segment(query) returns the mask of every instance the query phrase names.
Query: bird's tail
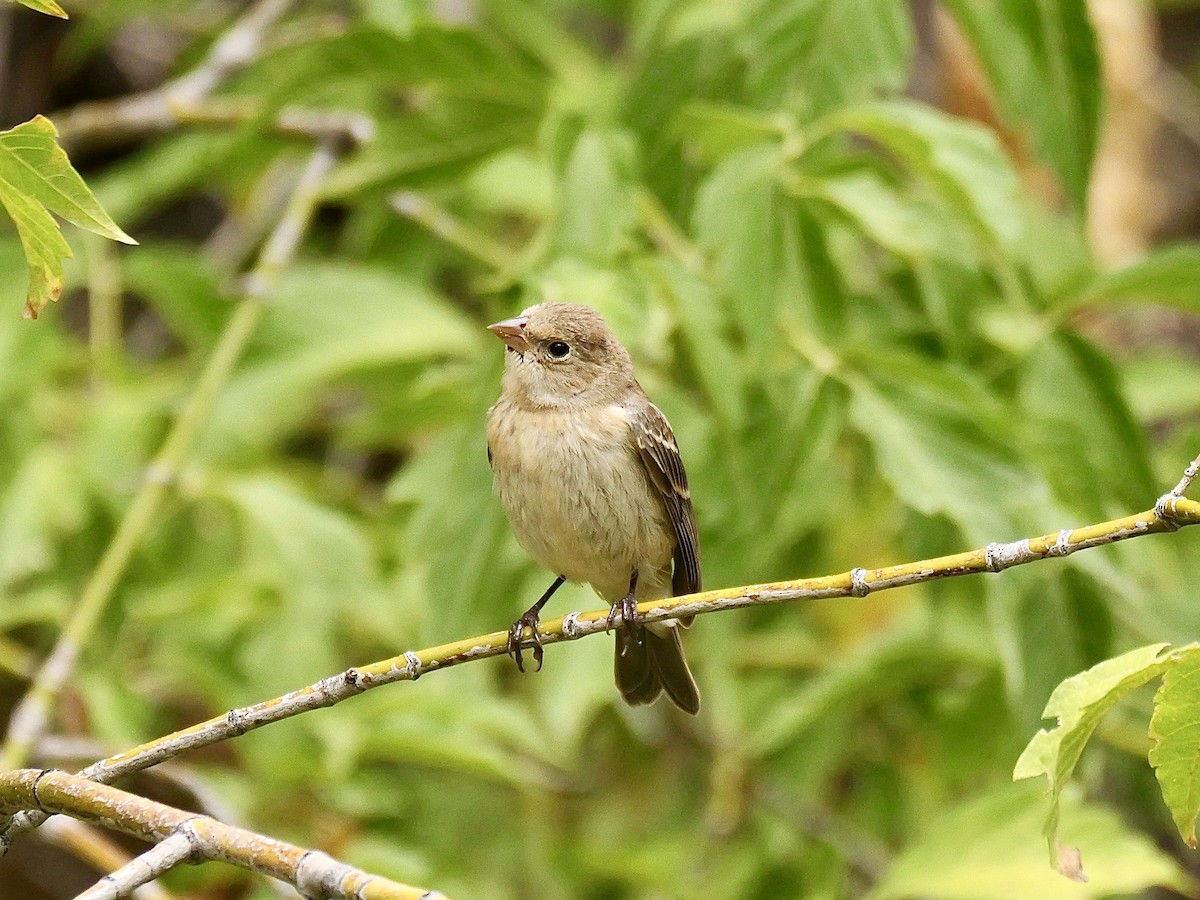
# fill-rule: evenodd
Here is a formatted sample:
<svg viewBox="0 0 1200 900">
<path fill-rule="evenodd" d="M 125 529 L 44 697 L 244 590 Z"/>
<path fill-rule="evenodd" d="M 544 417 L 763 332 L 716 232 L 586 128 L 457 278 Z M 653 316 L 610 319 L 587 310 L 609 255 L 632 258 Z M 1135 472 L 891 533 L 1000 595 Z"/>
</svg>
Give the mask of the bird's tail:
<svg viewBox="0 0 1200 900">
<path fill-rule="evenodd" d="M 619 627 L 616 632 L 615 678 L 619 690 L 626 702 L 633 706 L 651 703 L 663 691 L 681 709 L 693 715 L 699 712 L 700 700 L 697 686 L 684 656 L 677 623 L 669 621 L 653 624 L 662 633 L 656 633 L 646 626 Z"/>
</svg>

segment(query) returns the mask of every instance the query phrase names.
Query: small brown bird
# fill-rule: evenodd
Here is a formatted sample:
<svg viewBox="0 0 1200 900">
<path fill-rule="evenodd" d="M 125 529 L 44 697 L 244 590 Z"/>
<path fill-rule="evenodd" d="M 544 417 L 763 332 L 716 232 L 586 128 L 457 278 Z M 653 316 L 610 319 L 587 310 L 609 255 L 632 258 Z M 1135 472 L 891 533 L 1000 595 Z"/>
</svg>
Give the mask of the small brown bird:
<svg viewBox="0 0 1200 900">
<path fill-rule="evenodd" d="M 629 354 L 596 311 L 578 304 L 542 303 L 489 327 L 508 347 L 500 397 L 487 416 L 488 457 L 501 501 L 519 542 L 539 563 L 559 575 L 547 591 L 510 629 L 509 650 L 522 672 L 521 641 L 526 626 L 534 633 L 534 658 L 540 668 L 543 652 L 536 633 L 540 610 L 564 581 L 587 582 L 612 606 L 609 625 L 618 619 L 615 676 L 622 697 L 632 705 L 651 703 L 663 690 L 679 708 L 695 715 L 700 706 L 699 692 L 683 655 L 678 628 L 690 619 L 638 624 L 636 603 L 700 591 L 701 583 L 698 537 L 687 479 L 673 432 L 665 416 L 647 397 L 635 378 Z"/>
</svg>

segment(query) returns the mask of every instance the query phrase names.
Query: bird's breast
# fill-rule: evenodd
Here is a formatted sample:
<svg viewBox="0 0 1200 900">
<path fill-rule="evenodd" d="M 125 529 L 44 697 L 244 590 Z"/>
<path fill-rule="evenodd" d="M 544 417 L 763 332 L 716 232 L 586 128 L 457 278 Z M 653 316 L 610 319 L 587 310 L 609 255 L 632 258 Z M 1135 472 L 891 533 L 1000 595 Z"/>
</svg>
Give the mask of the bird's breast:
<svg viewBox="0 0 1200 900">
<path fill-rule="evenodd" d="M 595 407 L 579 413 L 550 410 L 522 410 L 501 400 L 488 414 L 488 442 L 497 489 L 518 541 L 540 564 L 574 581 L 587 581 L 610 602 L 625 594 L 632 569 L 639 569 L 639 597 L 668 595 L 674 537 L 662 498 L 651 484 L 637 450 L 627 418 L 620 406 Z"/>
</svg>

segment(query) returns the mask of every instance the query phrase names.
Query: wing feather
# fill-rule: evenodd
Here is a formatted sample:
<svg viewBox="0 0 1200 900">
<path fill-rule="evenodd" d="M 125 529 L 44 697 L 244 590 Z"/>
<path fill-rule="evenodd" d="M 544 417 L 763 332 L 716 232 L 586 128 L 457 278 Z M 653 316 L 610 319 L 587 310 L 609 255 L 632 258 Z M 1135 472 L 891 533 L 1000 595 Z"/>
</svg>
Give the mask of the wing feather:
<svg viewBox="0 0 1200 900">
<path fill-rule="evenodd" d="M 651 481 L 661 494 L 676 537 L 674 560 L 673 589 L 675 595 L 694 593 L 702 590 L 698 533 L 686 474 L 676 440 L 667 418 L 657 407 L 642 395 L 642 402 L 628 405 L 629 419 L 639 453 Z"/>
</svg>

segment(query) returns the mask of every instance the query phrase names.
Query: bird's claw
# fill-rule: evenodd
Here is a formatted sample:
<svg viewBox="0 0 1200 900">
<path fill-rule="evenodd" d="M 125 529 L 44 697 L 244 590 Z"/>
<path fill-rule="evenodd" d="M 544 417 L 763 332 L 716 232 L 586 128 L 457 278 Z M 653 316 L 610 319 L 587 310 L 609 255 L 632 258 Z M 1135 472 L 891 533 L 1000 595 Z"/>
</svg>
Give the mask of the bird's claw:
<svg viewBox="0 0 1200 900">
<path fill-rule="evenodd" d="M 543 648 L 540 635 L 538 631 L 539 617 L 537 610 L 531 609 L 510 626 L 507 651 L 513 658 L 517 668 L 521 673 L 525 672 L 524 663 L 522 657 L 522 641 L 526 627 L 530 629 L 531 636 L 533 657 L 537 667 L 534 671 L 541 671 L 543 656 Z"/>
<path fill-rule="evenodd" d="M 614 627 L 618 618 L 621 624 L 632 631 L 638 620 L 637 605 L 635 596 L 631 593 L 612 605 L 606 624 L 606 633 Z"/>
</svg>

